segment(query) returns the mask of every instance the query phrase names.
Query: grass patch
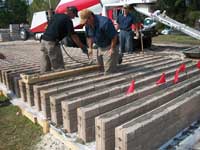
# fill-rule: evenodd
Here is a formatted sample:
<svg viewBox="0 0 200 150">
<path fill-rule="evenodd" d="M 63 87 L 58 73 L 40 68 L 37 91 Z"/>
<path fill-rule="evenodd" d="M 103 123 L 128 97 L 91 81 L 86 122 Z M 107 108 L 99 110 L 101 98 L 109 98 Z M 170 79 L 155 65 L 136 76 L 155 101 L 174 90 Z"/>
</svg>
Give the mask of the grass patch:
<svg viewBox="0 0 200 150">
<path fill-rule="evenodd" d="M 0 103 L 3 102 L 8 101 L 8 98 L 2 95 L 0 95 Z"/>
<path fill-rule="evenodd" d="M 187 44 L 196 45 L 200 45 L 200 40 L 197 40 L 191 37 L 184 35 L 160 35 L 158 36 L 153 38 L 153 42 L 158 43 L 167 43 L 165 44 L 172 43 Z"/>
<path fill-rule="evenodd" d="M 17 112 L 20 112 L 20 109 L 17 107 L 12 105 L 8 105 L 10 106 L 0 107 L 0 150 L 30 150 L 33 145 L 37 143 L 40 139 L 40 137 L 42 134 L 42 130 L 40 126 L 34 124 L 29 120 L 25 117 L 21 115 L 16 115 Z"/>
</svg>

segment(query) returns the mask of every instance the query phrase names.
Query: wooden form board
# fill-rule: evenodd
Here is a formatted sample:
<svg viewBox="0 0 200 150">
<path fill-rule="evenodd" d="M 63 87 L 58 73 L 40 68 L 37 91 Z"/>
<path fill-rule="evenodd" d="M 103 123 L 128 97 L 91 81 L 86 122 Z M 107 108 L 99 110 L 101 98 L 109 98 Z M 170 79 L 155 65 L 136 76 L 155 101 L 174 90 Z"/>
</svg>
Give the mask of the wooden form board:
<svg viewBox="0 0 200 150">
<path fill-rule="evenodd" d="M 23 82 L 30 84 L 31 84 L 43 81 L 54 79 L 56 79 L 68 76 L 80 74 L 80 73 L 94 70 L 98 70 L 99 68 L 99 66 L 97 65 L 92 65 L 94 66 L 89 66 L 81 68 L 74 69 L 61 71 L 59 72 L 52 72 L 47 74 L 35 75 L 36 74 L 32 75 L 29 75 L 21 74 L 21 79 L 22 77 Z"/>
</svg>

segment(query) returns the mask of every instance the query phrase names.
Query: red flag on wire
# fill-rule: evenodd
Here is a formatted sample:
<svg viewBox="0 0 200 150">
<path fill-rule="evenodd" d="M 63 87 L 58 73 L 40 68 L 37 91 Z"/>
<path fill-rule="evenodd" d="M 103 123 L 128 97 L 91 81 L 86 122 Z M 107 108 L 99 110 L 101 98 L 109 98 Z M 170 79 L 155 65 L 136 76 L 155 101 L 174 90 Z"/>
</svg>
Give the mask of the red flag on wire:
<svg viewBox="0 0 200 150">
<path fill-rule="evenodd" d="M 199 68 L 200 70 L 200 59 L 197 63 L 197 68 Z"/>
<path fill-rule="evenodd" d="M 165 73 L 161 73 L 163 74 L 161 75 L 159 80 L 157 80 L 156 84 L 161 84 L 166 82 L 166 80 Z"/>
<path fill-rule="evenodd" d="M 128 89 L 126 94 L 129 94 L 134 92 L 135 86 L 135 82 L 136 81 L 132 80 L 131 84 Z"/>
<path fill-rule="evenodd" d="M 174 79 L 174 83 L 177 83 L 179 79 L 179 69 L 177 69 L 175 73 Z"/>
<path fill-rule="evenodd" d="M 185 64 L 181 64 L 179 68 L 179 72 L 183 72 L 187 69 L 186 68 Z"/>
</svg>

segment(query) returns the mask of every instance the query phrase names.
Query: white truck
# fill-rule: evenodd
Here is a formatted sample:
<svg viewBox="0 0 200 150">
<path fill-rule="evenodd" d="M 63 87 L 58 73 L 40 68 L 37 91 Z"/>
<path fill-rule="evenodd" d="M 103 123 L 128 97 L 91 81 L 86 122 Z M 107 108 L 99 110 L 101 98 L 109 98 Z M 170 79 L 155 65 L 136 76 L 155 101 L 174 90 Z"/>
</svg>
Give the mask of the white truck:
<svg viewBox="0 0 200 150">
<path fill-rule="evenodd" d="M 55 10 L 55 13 L 63 13 L 66 11 L 66 7 L 69 6 L 76 6 L 78 10 L 79 11 L 80 11 L 87 8 L 88 9 L 92 10 L 95 14 L 99 14 L 104 15 L 108 17 L 115 23 L 116 15 L 121 9 L 120 9 L 122 5 L 126 3 L 129 1 L 117 0 L 86 0 L 82 1 L 78 0 L 61 0 L 57 6 Z M 29 31 L 27 31 L 22 28 L 21 32 L 20 33 L 21 39 L 26 40 L 28 37 L 28 33 L 33 34 L 35 39 L 39 39 L 45 30 L 48 24 L 48 13 L 45 11 L 42 11 L 34 13 L 32 20 L 31 26 Z M 144 46 L 147 47 L 151 46 L 151 40 L 152 36 L 155 36 L 156 32 L 153 27 L 148 29 L 144 28 L 143 29 L 143 35 Z M 76 32 L 79 36 L 82 41 L 85 42 L 85 37 L 84 28 L 83 26 L 79 24 L 80 20 L 80 18 L 74 18 L 73 21 L 74 27 Z M 142 7 L 145 6 L 145 7 L 149 7 L 157 1 L 155 0 L 134 0 L 130 3 L 136 5 L 134 6 L 139 6 L 143 9 Z M 75 45 L 72 40 L 68 37 L 67 36 L 64 43 L 67 43 L 67 46 L 75 46 Z M 106 7 L 103 6 L 113 5 L 117 4 L 119 5 L 115 8 L 109 9 L 106 10 L 107 13 L 104 12 Z M 134 43 L 135 42 L 139 43 L 139 39 L 135 39 Z M 142 24 L 144 23 L 140 23 L 138 24 Z"/>
<path fill-rule="evenodd" d="M 143 43 L 144 47 L 150 47 L 152 42 L 152 37 L 157 35 L 158 34 L 155 29 L 156 22 L 160 22 L 174 29 L 182 32 L 197 39 L 200 39 L 200 32 L 196 30 L 178 22 L 166 16 L 165 11 L 161 13 L 159 9 L 155 11 L 151 9 L 153 5 L 158 1 L 156 0 L 86 0 L 82 1 L 78 0 L 61 0 L 57 6 L 55 10 L 55 13 L 63 13 L 66 11 L 66 7 L 69 6 L 76 6 L 78 10 L 79 11 L 80 11 L 87 8 L 88 9 L 92 10 L 95 14 L 100 14 L 108 17 L 112 20 L 115 25 L 116 16 L 120 13 L 121 9 L 121 8 L 124 4 L 128 4 L 141 14 L 148 17 L 143 22 L 136 24 L 136 26 L 140 26 L 141 36 L 142 34 Z M 38 12 L 34 13 L 30 30 L 31 33 L 34 34 L 35 39 L 39 39 L 45 30 L 48 24 L 48 15 L 46 11 L 40 11 L 42 12 Z M 79 24 L 80 20 L 80 18 L 76 18 L 72 20 L 74 25 L 75 30 L 83 42 L 85 42 L 85 37 L 84 30 L 83 26 Z M 65 43 L 69 46 L 75 46 L 75 45 L 69 37 L 65 39 Z M 27 32 L 24 30 L 22 30 L 21 35 L 22 39 L 27 39 Z M 133 42 L 137 43 L 138 46 L 140 46 L 141 38 L 137 38 L 139 39 L 133 39 Z"/>
</svg>

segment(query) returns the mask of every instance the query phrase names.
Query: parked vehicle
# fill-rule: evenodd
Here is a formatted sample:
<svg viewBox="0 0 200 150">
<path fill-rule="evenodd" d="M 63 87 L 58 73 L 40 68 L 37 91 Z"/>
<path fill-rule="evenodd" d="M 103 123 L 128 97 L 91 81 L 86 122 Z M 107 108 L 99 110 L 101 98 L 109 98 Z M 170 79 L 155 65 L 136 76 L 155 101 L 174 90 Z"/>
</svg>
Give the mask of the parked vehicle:
<svg viewBox="0 0 200 150">
<path fill-rule="evenodd" d="M 73 0 L 61 0 L 59 4 L 57 6 L 55 10 L 55 13 L 63 13 L 66 11 L 66 7 L 69 6 L 76 6 L 79 11 L 86 8 L 91 10 L 96 14 L 100 14 L 104 15 L 108 17 L 113 20 L 113 24 L 115 22 L 117 11 L 121 10 L 120 9 L 120 5 L 118 8 L 107 9 L 107 11 L 106 15 L 105 13 L 103 14 L 103 11 L 104 5 L 109 4 L 121 4 L 122 7 L 124 3 L 122 0 L 89 0 L 85 1 Z M 22 39 L 25 40 L 28 38 L 28 35 L 33 35 L 35 39 L 40 39 L 41 36 L 45 30 L 48 24 L 49 12 L 43 11 L 39 11 L 41 12 L 35 12 L 33 16 L 31 26 L 29 32 L 24 29 L 21 30 L 20 33 Z M 82 41 L 83 42 L 85 42 L 85 35 L 83 26 L 79 24 L 80 20 L 79 18 L 76 18 L 72 20 L 74 25 L 75 30 L 78 34 Z M 147 47 L 151 46 L 151 38 L 155 32 L 156 31 L 152 28 L 147 29 L 143 31 L 144 39 L 144 45 L 146 42 Z M 144 7 L 149 7 L 151 3 L 152 4 L 156 2 L 156 0 L 145 0 L 147 1 L 139 0 L 133 0 L 128 2 L 130 2 L 130 4 L 141 5 L 148 4 Z M 64 41 L 64 43 L 68 46 L 76 46 L 70 38 L 66 37 Z M 142 26 L 143 22 L 140 23 L 141 27 Z M 138 40 L 139 43 L 139 39 L 135 39 Z"/>
<path fill-rule="evenodd" d="M 196 30 L 178 22 L 170 18 L 165 14 L 166 12 L 161 13 L 159 9 L 153 12 L 151 7 L 158 1 L 156 0 L 101 0 L 86 0 L 82 1 L 78 0 L 61 0 L 55 9 L 55 13 L 64 13 L 67 6 L 76 6 L 79 12 L 80 11 L 86 8 L 92 10 L 96 14 L 101 14 L 110 18 L 113 22 L 115 24 L 116 17 L 124 4 L 128 4 L 141 14 L 148 17 L 143 21 L 139 22 L 136 26 L 140 26 L 140 35 L 142 35 L 142 38 L 138 38 L 133 40 L 133 42 L 136 42 L 139 47 L 142 40 L 143 40 L 144 47 L 150 47 L 152 43 L 152 37 L 158 35 L 158 33 L 155 29 L 156 22 L 162 23 L 176 30 L 184 33 L 197 39 L 200 39 L 200 32 Z M 34 13 L 30 30 L 26 33 L 23 29 L 21 32 L 22 37 L 26 37 L 26 34 L 30 33 L 34 35 L 35 39 L 39 39 L 47 27 L 49 18 L 51 18 L 51 12 L 42 11 Z M 79 24 L 81 18 L 74 18 L 73 21 L 74 27 L 82 42 L 85 42 L 85 35 L 83 25 Z M 64 43 L 68 46 L 76 46 L 70 38 L 66 36 Z"/>
</svg>

